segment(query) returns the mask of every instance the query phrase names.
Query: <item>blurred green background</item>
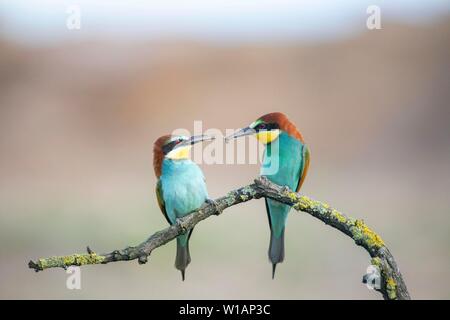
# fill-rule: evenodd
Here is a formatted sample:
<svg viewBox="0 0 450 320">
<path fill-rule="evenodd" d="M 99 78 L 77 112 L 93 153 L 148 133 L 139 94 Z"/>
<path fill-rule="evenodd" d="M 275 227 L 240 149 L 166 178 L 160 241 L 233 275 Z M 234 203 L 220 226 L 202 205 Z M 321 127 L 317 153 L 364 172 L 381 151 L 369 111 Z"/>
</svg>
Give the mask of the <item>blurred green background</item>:
<svg viewBox="0 0 450 320">
<path fill-rule="evenodd" d="M 155 179 L 152 167 L 152 145 L 156 138 L 177 128 L 193 129 L 193 120 L 203 120 L 203 128 L 233 129 L 248 124 L 266 112 L 284 111 L 302 132 L 311 150 L 311 167 L 302 191 L 315 199 L 324 200 L 345 213 L 363 220 L 382 236 L 396 258 L 413 298 L 450 298 L 450 107 L 450 34 L 449 2 L 445 1 L 381 3 L 382 30 L 366 29 L 368 1 L 344 1 L 339 5 L 326 1 L 304 1 L 218 2 L 216 7 L 203 0 L 181 5 L 180 1 L 114 5 L 107 1 L 80 1 L 82 29 L 69 31 L 65 26 L 67 1 L 44 1 L 38 5 L 36 1 L 0 2 L 0 242 L 0 298 L 82 298 L 307 299 L 380 299 L 379 294 L 369 290 L 360 282 L 370 258 L 348 238 L 306 214 L 291 212 L 286 233 L 286 259 L 273 282 L 267 255 L 269 232 L 263 200 L 253 201 L 228 209 L 222 216 L 209 218 L 196 228 L 191 241 L 192 260 L 184 284 L 174 266 L 175 244 L 171 243 L 154 251 L 146 265 L 140 266 L 134 261 L 82 268 L 82 290 L 66 290 L 66 273 L 62 270 L 50 270 L 37 274 L 26 267 L 29 259 L 84 251 L 86 244 L 99 253 L 139 243 L 150 234 L 167 226 L 154 196 Z M 258 165 L 202 165 L 213 199 L 250 182 L 258 173 Z"/>
</svg>

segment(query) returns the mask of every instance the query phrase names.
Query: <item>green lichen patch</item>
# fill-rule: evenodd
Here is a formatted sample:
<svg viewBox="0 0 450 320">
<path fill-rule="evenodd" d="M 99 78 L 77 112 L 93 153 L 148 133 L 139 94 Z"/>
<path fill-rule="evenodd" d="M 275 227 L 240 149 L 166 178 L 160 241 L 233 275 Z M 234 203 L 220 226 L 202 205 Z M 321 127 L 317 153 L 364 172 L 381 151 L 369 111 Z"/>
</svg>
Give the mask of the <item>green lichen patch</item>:
<svg viewBox="0 0 450 320">
<path fill-rule="evenodd" d="M 302 196 L 299 198 L 298 199 L 294 192 L 293 194 L 295 195 L 296 203 L 293 205 L 294 209 L 304 211 L 308 210 L 312 210 L 317 206 L 316 201 L 313 200 L 305 196 Z"/>
<path fill-rule="evenodd" d="M 250 186 L 245 186 L 247 187 L 242 188 L 241 192 L 246 195 L 251 196 L 255 194 L 255 193 L 254 189 Z"/>
<path fill-rule="evenodd" d="M 371 264 L 378 267 L 379 268 L 381 268 L 381 259 L 379 257 L 375 257 L 371 259 Z"/>
<path fill-rule="evenodd" d="M 397 298 L 396 289 L 397 291 L 397 284 L 393 278 L 392 277 L 387 280 L 386 285 L 387 292 L 389 299 L 394 300 Z"/>
<path fill-rule="evenodd" d="M 225 205 L 228 207 L 233 205 L 235 201 L 236 193 L 232 192 L 229 192 L 227 195 L 222 201 L 224 201 Z"/>
<path fill-rule="evenodd" d="M 331 214 L 330 214 L 332 218 L 340 222 L 341 223 L 346 223 L 347 221 L 347 217 L 343 215 L 343 214 L 338 211 L 334 209 L 332 209 Z"/>
<path fill-rule="evenodd" d="M 295 208 L 294 209 L 302 211 L 318 213 L 321 215 L 326 216 L 330 215 L 331 210 L 329 205 L 327 204 L 322 203 L 319 201 L 314 200 L 306 196 L 301 196 L 300 198 L 299 196 L 293 206 Z M 338 218 L 336 215 L 336 219 Z M 339 219 L 341 219 L 342 220 L 340 216 Z"/>
<path fill-rule="evenodd" d="M 102 263 L 105 259 L 105 257 L 94 253 L 86 254 L 76 254 L 65 256 L 56 256 L 48 258 L 43 259 L 39 259 L 37 263 L 40 269 L 42 270 L 50 268 L 59 267 L 63 268 L 70 266 L 79 266 L 93 264 L 98 264 Z"/>
<path fill-rule="evenodd" d="M 250 198 L 245 194 L 241 194 L 240 197 L 241 200 L 244 201 L 248 200 Z"/>
<path fill-rule="evenodd" d="M 297 202 L 298 200 L 297 194 L 294 192 L 287 192 L 287 194 L 286 194 L 290 199 L 293 202 Z"/>
<path fill-rule="evenodd" d="M 369 248 L 373 248 L 378 249 L 384 246 L 384 242 L 378 234 L 377 234 L 372 230 L 361 220 L 355 220 L 354 223 L 354 227 L 351 228 L 354 240 L 359 242 L 360 241 L 365 243 Z"/>
</svg>

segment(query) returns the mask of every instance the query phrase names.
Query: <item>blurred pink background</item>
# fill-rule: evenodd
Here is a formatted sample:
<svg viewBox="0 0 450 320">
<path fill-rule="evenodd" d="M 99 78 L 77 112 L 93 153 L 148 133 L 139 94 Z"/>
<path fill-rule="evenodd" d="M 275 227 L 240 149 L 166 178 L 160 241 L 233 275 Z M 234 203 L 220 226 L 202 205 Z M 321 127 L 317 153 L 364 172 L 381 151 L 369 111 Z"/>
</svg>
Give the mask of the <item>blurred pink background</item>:
<svg viewBox="0 0 450 320">
<path fill-rule="evenodd" d="M 228 13 L 238 21 L 201 34 L 186 17 L 185 33 L 163 29 L 171 25 L 171 9 L 156 22 L 162 30 L 134 29 L 124 20 L 127 32 L 107 32 L 104 19 L 89 16 L 79 32 L 65 30 L 65 7 L 48 7 L 46 19 L 39 9 L 30 22 L 24 16 L 30 8 L 20 0 L 18 7 L 4 4 L 0 11 L 0 69 L 0 298 L 73 298 L 234 299 L 380 299 L 379 294 L 368 290 L 360 281 L 370 261 L 367 253 L 346 237 L 306 214 L 291 212 L 286 233 L 286 261 L 278 267 L 276 279 L 272 282 L 267 254 L 269 232 L 263 200 L 254 201 L 228 209 L 223 215 L 211 218 L 197 226 L 191 241 L 192 261 L 183 284 L 174 266 L 174 242 L 154 251 L 146 265 L 140 266 L 135 261 L 82 268 L 82 290 L 66 290 L 64 270 L 50 270 L 37 274 L 26 267 L 29 259 L 84 251 L 87 244 L 100 253 L 138 243 L 167 224 L 159 210 L 154 192 L 155 179 L 152 167 L 152 145 L 156 138 L 179 127 L 193 130 L 193 121 L 202 119 L 204 128 L 230 129 L 247 125 L 265 112 L 284 111 L 302 132 L 311 150 L 311 166 L 302 193 L 327 202 L 350 216 L 361 218 L 381 235 L 398 261 L 412 298 L 450 298 L 450 143 L 449 72 L 450 43 L 448 6 L 432 14 L 425 9 L 405 11 L 407 18 L 396 15 L 396 8 L 387 7 L 381 30 L 367 30 L 365 8 L 355 12 L 351 4 L 335 10 L 344 17 L 328 26 L 324 21 L 324 35 L 300 20 L 294 29 L 273 27 L 284 23 L 282 19 L 251 23 L 252 10 Z M 211 197 L 218 197 L 236 187 L 248 184 L 259 172 L 257 165 L 203 165 Z M 198 29 L 214 20 L 214 14 L 207 11 Z M 129 9 L 127 19 L 142 18 L 142 11 Z M 357 12 L 354 24 L 346 25 L 346 14 Z M 340 22 L 347 31 L 327 34 L 326 30 L 339 30 Z M 57 33 L 52 33 L 53 23 L 60 25 Z M 430 16 L 422 22 L 420 11 Z M 318 12 L 318 18 L 326 20 L 326 14 Z M 276 30 L 267 39 L 267 29 Z"/>
</svg>

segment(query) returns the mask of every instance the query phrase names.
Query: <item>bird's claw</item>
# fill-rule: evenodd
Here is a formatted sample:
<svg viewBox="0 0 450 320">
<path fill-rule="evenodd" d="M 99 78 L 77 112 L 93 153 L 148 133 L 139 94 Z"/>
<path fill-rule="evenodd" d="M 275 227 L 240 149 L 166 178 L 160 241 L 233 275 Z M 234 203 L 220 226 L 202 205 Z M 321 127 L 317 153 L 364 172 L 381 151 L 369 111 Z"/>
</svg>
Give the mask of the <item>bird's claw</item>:
<svg viewBox="0 0 450 320">
<path fill-rule="evenodd" d="M 216 201 L 211 199 L 207 199 L 206 202 L 206 203 L 214 206 L 216 210 L 215 212 L 215 216 L 216 214 L 217 216 L 221 214 L 222 212 L 222 211 L 219 206 L 217 202 Z"/>
<path fill-rule="evenodd" d="M 186 227 L 185 227 L 180 219 L 178 219 L 177 218 L 176 223 L 179 228 L 181 232 L 181 234 L 185 234 L 187 231 Z"/>
</svg>

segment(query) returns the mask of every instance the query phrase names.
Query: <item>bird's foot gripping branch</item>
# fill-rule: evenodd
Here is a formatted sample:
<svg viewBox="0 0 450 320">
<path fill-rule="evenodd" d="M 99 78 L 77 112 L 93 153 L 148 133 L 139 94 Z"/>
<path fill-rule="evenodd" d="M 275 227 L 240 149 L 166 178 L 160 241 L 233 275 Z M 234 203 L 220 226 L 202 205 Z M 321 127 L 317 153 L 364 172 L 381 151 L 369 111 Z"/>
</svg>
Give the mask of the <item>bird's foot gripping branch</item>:
<svg viewBox="0 0 450 320">
<path fill-rule="evenodd" d="M 155 233 L 139 245 L 103 254 L 97 254 L 88 248 L 88 252 L 84 254 L 76 254 L 43 258 L 29 262 L 29 267 L 36 271 L 40 271 L 51 268 L 66 268 L 70 266 L 79 266 L 97 264 L 105 264 L 117 261 L 128 261 L 137 259 L 140 264 L 146 263 L 149 256 L 153 250 L 171 241 L 181 234 L 193 228 L 196 224 L 212 215 L 222 212 L 227 208 L 240 203 L 263 197 L 270 198 L 289 205 L 298 211 L 305 212 L 352 238 L 357 245 L 363 247 L 371 255 L 371 264 L 378 268 L 381 276 L 380 286 L 377 290 L 382 294 L 384 299 L 410 299 L 405 283 L 394 259 L 381 237 L 367 226 L 362 220 L 353 219 L 334 209 L 325 203 L 320 202 L 294 192 L 285 187 L 278 186 L 263 177 L 259 177 L 250 185 L 234 190 L 212 202 L 205 203 L 201 208 L 178 220 L 178 223 Z"/>
</svg>

